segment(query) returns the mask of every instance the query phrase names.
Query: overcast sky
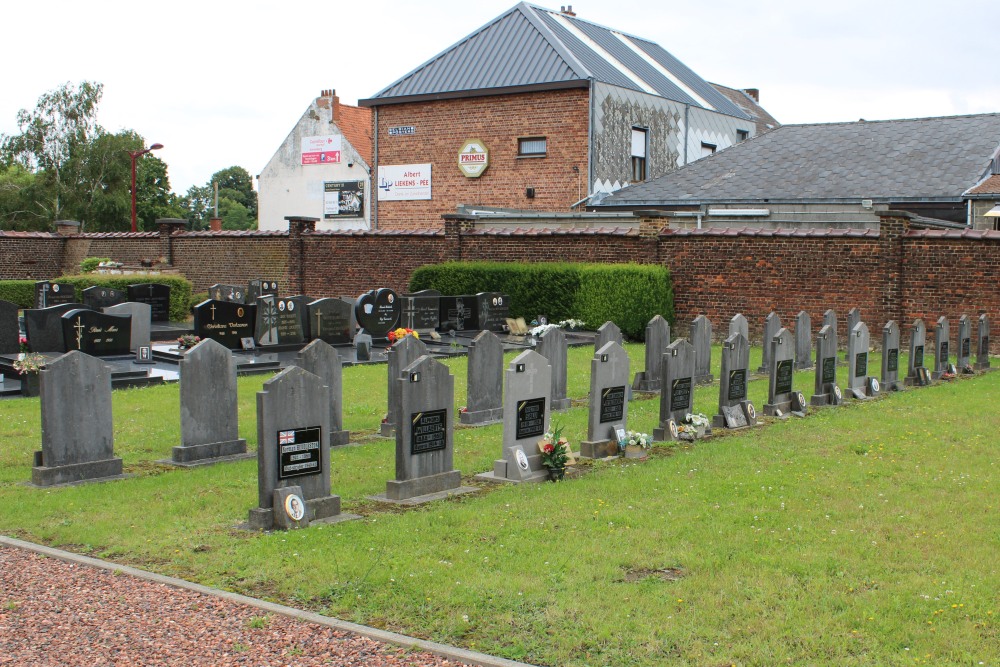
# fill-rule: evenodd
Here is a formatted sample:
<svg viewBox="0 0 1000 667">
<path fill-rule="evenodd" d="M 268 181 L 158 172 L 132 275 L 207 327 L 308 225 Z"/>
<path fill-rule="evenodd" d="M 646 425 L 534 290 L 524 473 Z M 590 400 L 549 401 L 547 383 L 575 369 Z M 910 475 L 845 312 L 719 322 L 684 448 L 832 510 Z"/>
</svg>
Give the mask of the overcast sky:
<svg viewBox="0 0 1000 667">
<path fill-rule="evenodd" d="M 374 94 L 515 4 L 512 0 L 344 1 L 172 0 L 168 2 L 89 2 L 49 0 L 43 3 L 11 2 L 3 7 L 5 65 L 0 76 L 0 133 L 15 133 L 17 109 L 34 107 L 39 95 L 66 82 L 95 81 L 106 85 L 97 121 L 110 131 L 131 128 L 166 147 L 157 154 L 168 164 L 172 188 L 179 193 L 206 182 L 214 171 L 236 164 L 258 175 L 320 89 L 335 88 L 343 103 L 353 104 Z M 578 0 L 572 4 L 579 17 L 657 42 L 705 79 L 737 88 L 759 87 L 762 105 L 782 123 L 804 123 L 1000 112 L 1000 0 L 840 0 L 836 3 L 727 0 L 668 2 L 660 0 Z"/>
</svg>

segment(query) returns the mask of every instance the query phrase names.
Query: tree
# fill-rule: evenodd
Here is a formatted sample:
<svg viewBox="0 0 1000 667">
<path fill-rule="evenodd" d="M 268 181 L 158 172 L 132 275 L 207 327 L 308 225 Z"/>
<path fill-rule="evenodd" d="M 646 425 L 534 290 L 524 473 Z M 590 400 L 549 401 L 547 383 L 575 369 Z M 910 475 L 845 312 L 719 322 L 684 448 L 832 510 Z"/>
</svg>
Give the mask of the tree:
<svg viewBox="0 0 1000 667">
<path fill-rule="evenodd" d="M 37 186 L 35 174 L 18 164 L 7 166 L 0 165 L 0 229 L 7 229 L 25 231 L 36 231 L 48 228 L 48 220 L 35 202 Z"/>
<path fill-rule="evenodd" d="M 257 224 L 257 194 L 253 187 L 252 177 L 243 167 L 233 166 L 214 173 L 208 183 L 203 186 L 192 186 L 180 201 L 186 210 L 191 229 L 199 230 L 208 228 L 209 220 L 215 216 L 215 197 L 214 184 L 218 184 L 218 216 L 223 222 L 223 229 L 232 230 L 240 230 L 255 229 Z"/>
<path fill-rule="evenodd" d="M 225 197 L 245 207 L 252 218 L 257 219 L 257 194 L 253 187 L 253 181 L 251 176 L 244 167 L 234 166 L 216 172 L 212 177 L 209 184 L 210 188 L 213 182 L 218 184 L 221 210 L 221 198 Z"/>
</svg>

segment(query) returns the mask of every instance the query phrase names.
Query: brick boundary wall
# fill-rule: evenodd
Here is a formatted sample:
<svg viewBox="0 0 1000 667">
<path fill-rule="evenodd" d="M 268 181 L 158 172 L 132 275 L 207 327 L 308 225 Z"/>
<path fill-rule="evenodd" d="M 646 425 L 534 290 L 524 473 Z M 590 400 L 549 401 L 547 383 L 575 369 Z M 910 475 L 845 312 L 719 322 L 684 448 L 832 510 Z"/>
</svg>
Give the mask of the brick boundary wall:
<svg viewBox="0 0 1000 667">
<path fill-rule="evenodd" d="M 444 229 L 361 232 L 316 232 L 309 222 L 292 220 L 289 232 L 161 232 L 72 235 L 0 231 L 0 279 L 49 279 L 78 270 L 79 261 L 87 256 L 107 257 L 128 263 L 167 254 L 199 293 L 215 282 L 243 284 L 254 278 L 277 279 L 288 294 L 305 293 L 316 297 L 354 295 L 379 286 L 405 292 L 411 274 L 419 266 L 453 260 L 484 260 L 522 262 L 568 261 L 662 263 L 670 269 L 674 281 L 675 335 L 686 336 L 691 319 L 703 312 L 712 322 L 717 339 L 725 336 L 731 316 L 741 311 L 750 323 L 751 337 L 759 343 L 764 317 L 773 309 L 790 328 L 800 309 L 810 313 L 814 331 L 818 330 L 825 310 L 832 307 L 843 321 L 850 307 L 858 307 L 876 342 L 886 321 L 896 319 L 906 345 L 911 321 L 921 316 L 930 329 L 941 314 L 956 323 L 962 313 L 975 320 L 984 312 L 1000 327 L 1000 232 L 976 230 L 910 230 L 908 214 L 888 213 L 882 216 L 880 230 L 829 230 L 671 229 L 667 218 L 641 218 L 638 225 L 611 227 L 516 228 L 509 230 L 478 230 L 470 217 L 445 215 Z M 993 352 L 1000 352 L 1000 337 L 995 337 Z"/>
</svg>

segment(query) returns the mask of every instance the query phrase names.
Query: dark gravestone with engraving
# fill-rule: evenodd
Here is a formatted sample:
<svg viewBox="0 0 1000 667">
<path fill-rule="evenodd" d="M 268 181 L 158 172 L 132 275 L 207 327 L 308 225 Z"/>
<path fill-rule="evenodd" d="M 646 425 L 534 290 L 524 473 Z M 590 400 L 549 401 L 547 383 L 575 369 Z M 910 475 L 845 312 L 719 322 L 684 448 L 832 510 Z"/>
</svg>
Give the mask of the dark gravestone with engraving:
<svg viewBox="0 0 1000 667">
<path fill-rule="evenodd" d="M 477 329 L 497 332 L 502 332 L 509 316 L 509 306 L 510 296 L 493 292 L 484 292 L 476 294 L 476 307 L 477 321 L 473 324 Z"/>
<path fill-rule="evenodd" d="M 87 309 L 80 309 L 67 312 L 62 316 L 61 321 L 65 349 L 80 351 L 93 356 L 106 356 L 129 355 L 131 346 L 131 315 L 121 316 L 107 314 Z"/>
<path fill-rule="evenodd" d="M 493 481 L 536 482 L 545 480 L 549 474 L 542 463 L 538 443 L 549 427 L 549 396 L 551 389 L 551 370 L 546 358 L 532 350 L 526 350 L 513 359 L 507 366 L 504 401 L 502 458 L 494 461 L 494 471 L 478 476 Z"/>
<path fill-rule="evenodd" d="M 151 316 L 153 322 L 168 321 L 170 308 L 170 286 L 161 284 L 147 283 L 130 285 L 127 288 L 128 301 L 145 303 L 151 306 Z"/>
<path fill-rule="evenodd" d="M 687 340 L 679 339 L 668 345 L 661 359 L 661 384 L 659 422 L 653 434 L 655 440 L 676 440 L 676 425 L 684 421 L 687 414 L 693 412 L 694 372 L 694 348 Z"/>
<path fill-rule="evenodd" d="M 972 350 L 972 329 L 971 322 L 968 316 L 963 314 L 959 319 L 957 341 L 957 355 L 956 366 L 959 372 L 972 372 L 971 364 Z"/>
<path fill-rule="evenodd" d="M 854 330 L 854 326 L 861 321 L 861 316 L 860 311 L 857 307 L 849 309 L 847 316 L 847 322 L 846 329 L 848 337 L 848 343 L 852 331 Z M 851 360 L 850 355 L 845 356 L 845 360 L 850 364 Z"/>
<path fill-rule="evenodd" d="M 77 303 L 74 285 L 67 283 L 55 283 L 48 281 L 39 281 L 35 283 L 35 309 L 42 309 L 61 305 Z"/>
<path fill-rule="evenodd" d="M 126 294 L 120 290 L 97 286 L 93 286 L 84 289 L 82 292 L 83 298 L 83 303 L 90 308 L 96 310 L 102 310 L 105 308 L 126 302 Z"/>
<path fill-rule="evenodd" d="M 795 391 L 793 385 L 795 348 L 793 335 L 786 329 L 782 327 L 770 342 L 771 355 L 770 362 L 768 402 L 764 405 L 764 414 L 771 416 L 782 416 L 789 412 L 804 413 L 806 409 L 804 397 Z"/>
<path fill-rule="evenodd" d="M 882 391 L 898 391 L 903 389 L 903 383 L 899 380 L 900 340 L 900 334 L 898 325 L 894 320 L 890 320 L 883 328 L 882 337 L 882 352 L 881 379 Z"/>
<path fill-rule="evenodd" d="M 284 299 L 289 314 L 294 314 L 298 316 L 302 333 L 302 342 L 307 342 L 311 340 L 315 337 L 312 333 L 311 321 L 309 317 L 309 304 L 316 300 L 314 298 L 306 295 L 295 295 Z"/>
<path fill-rule="evenodd" d="M 78 351 L 72 351 L 46 364 L 40 373 L 40 389 L 42 450 L 35 453 L 32 474 L 32 484 L 45 486 L 121 476 L 123 471 L 122 459 L 114 456 L 113 443 L 111 369 L 101 360 Z"/>
<path fill-rule="evenodd" d="M 813 367 L 813 363 L 811 357 L 812 338 L 811 323 L 811 319 L 808 313 L 804 310 L 799 312 L 796 319 L 795 332 L 795 366 L 797 370 L 805 370 Z"/>
<path fill-rule="evenodd" d="M 782 327 L 780 319 L 778 315 L 772 311 L 765 319 L 764 326 L 762 344 L 763 351 L 762 356 L 762 364 L 757 373 L 769 373 L 771 368 L 772 341 Z M 794 349 L 792 353 L 794 356 Z"/>
<path fill-rule="evenodd" d="M 77 304 L 65 304 L 39 309 L 27 309 L 23 310 L 24 324 L 30 350 L 34 352 L 66 352 L 61 320 L 64 313 L 86 308 L 85 304 Z"/>
<path fill-rule="evenodd" d="M 245 303 L 246 295 L 246 288 L 241 286 L 222 284 L 214 284 L 208 290 L 208 294 L 210 299 L 218 301 L 224 301 L 236 303 Z"/>
<path fill-rule="evenodd" d="M 18 305 L 8 301 L 0 300 L 0 354 L 15 354 L 20 352 L 20 332 L 18 320 L 18 313 L 19 309 Z"/>
<path fill-rule="evenodd" d="M 477 316 L 475 312 L 476 298 L 472 296 L 460 295 L 456 296 L 441 296 L 439 302 L 439 331 L 462 331 L 475 328 L 473 322 Z"/>
<path fill-rule="evenodd" d="M 243 348 L 242 339 L 253 338 L 256 306 L 235 302 L 207 300 L 194 307 L 194 334 L 202 339 L 211 338 L 231 350 Z"/>
<path fill-rule="evenodd" d="M 602 347 L 609 342 L 616 342 L 620 345 L 623 345 L 623 337 L 620 329 L 613 321 L 607 321 L 598 328 L 595 340 L 594 351 L 596 352 Z"/>
<path fill-rule="evenodd" d="M 628 405 L 626 389 L 628 381 L 629 365 L 629 356 L 620 344 L 612 341 L 606 344 L 595 353 L 591 363 L 591 376 L 587 440 L 580 442 L 580 453 L 583 458 L 601 458 L 618 455 L 618 440 L 615 429 L 627 429 Z"/>
<path fill-rule="evenodd" d="M 925 361 L 926 339 L 926 327 L 923 319 L 918 319 L 911 325 L 909 348 L 909 356 L 907 376 L 904 380 L 905 386 L 917 386 L 924 385 L 929 377 L 926 371 Z"/>
<path fill-rule="evenodd" d="M 245 295 L 245 303 L 253 305 L 259 297 L 266 295 L 278 295 L 278 285 L 276 281 L 272 280 L 259 279 L 249 280 Z"/>
<path fill-rule="evenodd" d="M 255 338 L 258 344 L 263 347 L 277 345 L 296 345 L 304 342 L 306 333 L 306 319 L 308 315 L 308 308 L 301 305 L 299 301 L 289 298 L 282 298 L 271 295 L 265 295 L 257 298 L 256 305 Z"/>
<path fill-rule="evenodd" d="M 318 339 L 313 341 L 299 352 L 292 364 L 298 366 L 319 377 L 328 388 L 330 400 L 329 406 L 330 426 L 326 433 L 326 439 L 330 448 L 349 444 L 349 432 L 343 429 L 343 402 L 342 363 L 337 351 L 326 342 Z"/>
<path fill-rule="evenodd" d="M 740 334 L 749 341 L 749 329 L 748 322 L 745 316 L 740 313 L 738 313 L 732 317 L 729 323 L 728 337 L 738 333 Z"/>
<path fill-rule="evenodd" d="M 814 393 L 811 397 L 810 404 L 814 406 L 836 405 L 841 402 L 842 395 L 837 384 L 837 342 L 832 325 L 825 324 L 816 335 L 816 353 L 815 384 Z"/>
<path fill-rule="evenodd" d="M 949 323 L 947 317 L 941 316 L 938 320 L 935 327 L 935 352 L 934 365 L 932 375 L 932 380 L 938 380 L 948 371 L 950 352 L 950 332 Z"/>
<path fill-rule="evenodd" d="M 398 326 L 402 309 L 402 304 L 395 292 L 387 288 L 381 288 L 361 294 L 357 299 L 355 310 L 358 324 L 364 332 L 375 338 L 385 338 L 388 332 Z"/>
<path fill-rule="evenodd" d="M 719 404 L 719 412 L 713 418 L 713 427 L 723 427 L 731 429 L 756 425 L 754 409 L 748 400 L 749 362 L 749 342 L 740 332 L 729 336 L 723 344 L 721 360 Z"/>
<path fill-rule="evenodd" d="M 502 417 L 503 411 L 502 394 L 503 372 L 503 345 L 498 337 L 490 331 L 483 330 L 471 342 L 468 349 L 467 380 L 467 401 L 466 410 L 459 414 L 461 423 L 478 425 L 498 422 Z"/>
<path fill-rule="evenodd" d="M 399 402 L 396 395 L 399 390 L 399 384 L 395 382 L 405 368 L 415 361 L 419 357 L 428 353 L 426 345 L 416 337 L 408 335 L 394 343 L 389 349 L 387 356 L 387 415 L 381 424 L 380 431 L 382 437 L 392 437 L 400 417 L 396 414 L 395 409 Z"/>
<path fill-rule="evenodd" d="M 712 382 L 714 378 L 711 373 L 712 323 L 703 315 L 698 315 L 691 323 L 690 339 L 695 352 L 695 384 L 707 384 Z"/>
<path fill-rule="evenodd" d="M 422 333 L 437 329 L 440 324 L 440 303 L 441 293 L 436 290 L 423 290 L 418 292 L 402 295 L 401 326 L 415 330 Z"/>
<path fill-rule="evenodd" d="M 869 373 L 869 366 L 870 334 L 867 325 L 863 322 L 859 321 L 848 334 L 848 364 L 849 372 L 847 388 L 849 394 L 855 399 L 867 399 L 876 396 L 880 390 L 879 383 L 872 378 Z"/>
<path fill-rule="evenodd" d="M 310 326 L 311 337 L 325 342 L 331 345 L 350 343 L 352 339 L 351 316 L 353 304 L 339 298 L 325 298 L 315 300 L 308 304 L 308 319 Z"/>
<path fill-rule="evenodd" d="M 567 341 L 564 331 L 557 327 L 548 330 L 539 337 L 536 351 L 546 359 L 550 366 L 551 373 L 550 411 L 565 411 L 571 406 L 571 400 L 567 396 Z"/>
<path fill-rule="evenodd" d="M 661 382 L 660 373 L 663 352 L 670 343 L 670 325 L 661 315 L 656 315 L 648 322 L 645 332 L 645 370 L 637 372 L 631 387 L 636 391 L 652 393 L 660 391 Z"/>
<path fill-rule="evenodd" d="M 977 352 L 976 357 L 975 370 L 984 371 L 990 369 L 989 349 L 990 341 L 990 325 L 989 320 L 986 314 L 982 314 L 978 319 L 977 340 Z"/>
</svg>

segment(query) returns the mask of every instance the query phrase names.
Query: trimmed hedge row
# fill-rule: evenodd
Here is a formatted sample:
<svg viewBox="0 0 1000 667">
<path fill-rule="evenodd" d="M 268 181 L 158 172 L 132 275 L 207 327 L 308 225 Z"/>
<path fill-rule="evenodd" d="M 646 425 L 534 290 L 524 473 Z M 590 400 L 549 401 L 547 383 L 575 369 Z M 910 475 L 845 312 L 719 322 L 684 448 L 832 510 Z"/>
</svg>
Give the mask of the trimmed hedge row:
<svg viewBox="0 0 1000 667">
<path fill-rule="evenodd" d="M 104 287 L 126 291 L 128 285 L 152 282 L 170 286 L 170 301 L 169 316 L 172 321 L 184 321 L 189 315 L 190 301 L 192 293 L 192 283 L 183 276 L 155 274 L 135 274 L 126 276 L 85 274 L 87 275 L 65 276 L 57 278 L 53 282 L 73 284 L 77 301 L 82 303 L 82 290 L 92 286 Z M 27 280 L 0 280 L 0 299 L 10 301 L 23 308 L 34 308 L 34 289 L 35 281 Z"/>
<path fill-rule="evenodd" d="M 492 262 L 450 262 L 420 267 L 411 275 L 410 290 L 435 289 L 447 295 L 500 292 L 511 296 L 511 317 L 523 317 L 529 321 L 543 313 L 552 322 L 570 318 L 583 320 L 589 328 L 595 328 L 606 321 L 614 321 L 626 336 L 633 340 L 642 340 L 649 320 L 658 313 L 673 322 L 673 302 L 672 285 L 668 269 L 664 266 L 627 264 L 542 263 L 528 264 Z"/>
</svg>

